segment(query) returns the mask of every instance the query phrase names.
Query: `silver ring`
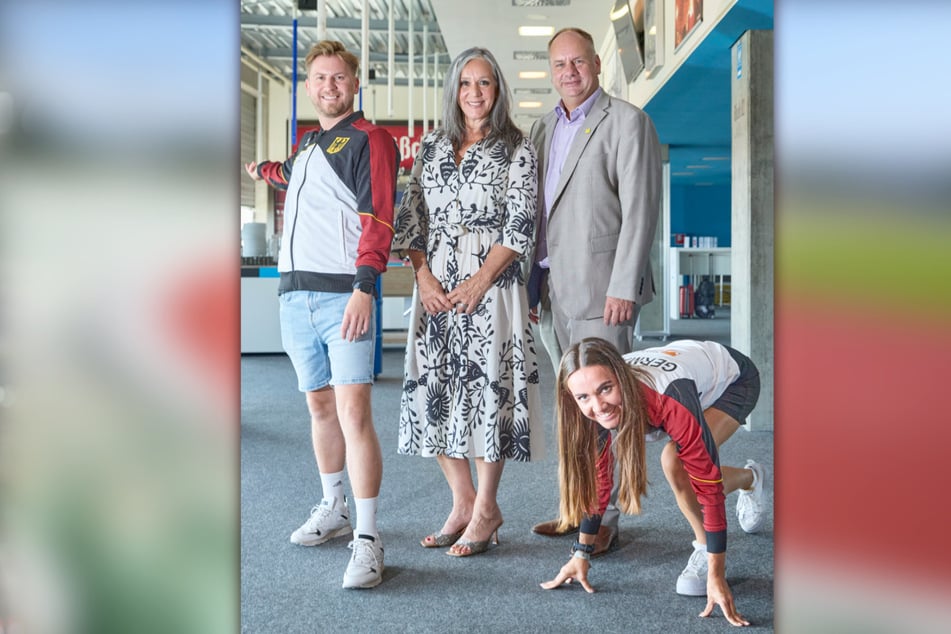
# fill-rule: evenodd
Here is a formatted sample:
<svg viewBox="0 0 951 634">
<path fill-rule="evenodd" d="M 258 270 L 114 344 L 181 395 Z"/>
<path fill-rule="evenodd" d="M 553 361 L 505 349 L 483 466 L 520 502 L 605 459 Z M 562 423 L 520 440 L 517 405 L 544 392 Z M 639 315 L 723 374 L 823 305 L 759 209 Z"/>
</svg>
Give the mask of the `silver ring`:
<svg viewBox="0 0 951 634">
<path fill-rule="evenodd" d="M 468 308 L 468 304 L 459 302 L 461 303 L 457 303 L 457 307 L 463 309 L 461 310 L 465 310 Z"/>
</svg>

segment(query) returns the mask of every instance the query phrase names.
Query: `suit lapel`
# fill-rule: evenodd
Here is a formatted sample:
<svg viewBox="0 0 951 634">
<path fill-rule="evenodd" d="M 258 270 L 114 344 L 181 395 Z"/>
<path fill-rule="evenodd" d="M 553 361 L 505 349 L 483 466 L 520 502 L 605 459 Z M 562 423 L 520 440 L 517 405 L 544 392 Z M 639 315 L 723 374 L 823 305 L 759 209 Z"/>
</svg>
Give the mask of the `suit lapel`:
<svg viewBox="0 0 951 634">
<path fill-rule="evenodd" d="M 568 152 L 550 207 L 553 214 L 562 193 L 573 173 L 582 154 L 597 128 L 606 116 L 610 104 L 608 94 L 604 91 L 593 106 L 585 120 L 584 127 L 576 133 Z M 554 124 L 546 132 L 546 153 L 550 143 Z"/>
</svg>

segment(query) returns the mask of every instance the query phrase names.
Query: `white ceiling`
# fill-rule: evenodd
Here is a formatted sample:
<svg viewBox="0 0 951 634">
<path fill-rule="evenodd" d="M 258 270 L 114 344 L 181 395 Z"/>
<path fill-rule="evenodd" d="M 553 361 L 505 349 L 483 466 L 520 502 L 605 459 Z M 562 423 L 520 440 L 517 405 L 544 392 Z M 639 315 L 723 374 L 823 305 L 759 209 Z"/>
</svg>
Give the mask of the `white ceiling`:
<svg viewBox="0 0 951 634">
<path fill-rule="evenodd" d="M 250 53 L 266 62 L 288 79 L 292 76 L 293 36 L 293 18 L 298 20 L 297 36 L 298 73 L 304 75 L 303 60 L 312 45 L 317 41 L 318 12 L 314 10 L 295 10 L 298 0 L 240 0 L 240 9 L 242 55 Z M 406 82 L 409 46 L 409 14 L 412 7 L 414 57 L 419 67 L 424 49 L 423 36 L 424 27 L 428 29 L 425 46 L 430 56 L 437 53 L 442 54 L 442 63 L 447 64 L 446 47 L 429 0 L 394 0 L 393 5 L 394 28 L 395 78 Z M 362 0 L 320 0 L 326 4 L 326 38 L 342 41 L 349 49 L 360 57 L 362 44 Z M 377 82 L 386 83 L 388 63 L 389 39 L 388 35 L 390 3 L 386 0 L 368 0 L 369 26 L 369 69 L 376 70 Z"/>
<path fill-rule="evenodd" d="M 519 25 L 550 25 L 556 30 L 568 26 L 577 26 L 589 31 L 599 46 L 609 24 L 608 14 L 615 0 L 396 0 L 393 5 L 396 36 L 394 40 L 396 83 L 405 83 L 408 73 L 408 15 L 411 4 L 414 16 L 413 32 L 414 57 L 417 61 L 416 77 L 419 82 L 423 49 L 423 23 L 428 24 L 429 32 L 426 46 L 432 61 L 434 53 L 440 53 L 440 68 L 445 69 L 453 57 L 469 46 L 481 46 L 490 50 L 500 63 L 504 75 L 515 93 L 515 114 L 536 115 L 553 108 L 557 100 L 549 79 L 521 80 L 517 75 L 520 70 L 547 70 L 546 54 L 548 37 L 520 37 L 516 31 Z M 296 0 L 241 0 L 241 40 L 243 49 L 264 60 L 289 79 L 292 74 L 292 24 Z M 327 37 L 341 41 L 359 55 L 361 47 L 360 31 L 362 0 L 327 0 Z M 388 54 L 388 30 L 389 4 L 386 0 L 369 0 L 370 26 L 370 67 L 376 71 L 376 83 L 386 83 Z M 299 73 L 303 73 L 303 57 L 317 38 L 317 12 L 313 10 L 298 11 L 298 41 Z M 542 55 L 540 60 L 518 61 L 514 57 L 516 51 L 529 51 Z M 543 102 L 538 109 L 519 109 L 516 104 L 524 98 Z M 549 94 L 521 95 L 519 89 L 549 89 Z"/>
<path fill-rule="evenodd" d="M 545 54 L 549 37 L 523 38 L 516 33 L 519 25 L 548 25 L 557 30 L 572 25 L 590 31 L 599 50 L 610 28 L 609 14 L 616 0 L 394 0 L 395 35 L 395 85 L 406 85 L 408 74 L 408 12 L 412 5 L 414 17 L 413 39 L 417 86 L 421 82 L 422 24 L 428 24 L 427 46 L 430 63 L 438 53 L 443 71 L 456 54 L 473 45 L 491 49 L 512 89 L 517 124 L 528 130 L 532 120 L 553 108 L 558 98 L 548 78 L 533 80 L 518 79 L 519 70 L 549 70 Z M 661 143 L 668 145 L 673 185 L 727 185 L 731 179 L 730 160 L 709 161 L 703 170 L 692 169 L 710 156 L 729 158 L 731 138 L 730 91 L 731 45 L 748 29 L 773 29 L 773 0 L 738 0 L 651 98 L 643 107 L 655 122 Z M 292 21 L 297 0 L 241 0 L 241 56 L 252 55 L 263 61 L 288 80 L 292 71 Z M 356 54 L 361 50 L 361 15 L 363 0 L 323 0 L 327 7 L 327 37 L 340 40 Z M 389 0 L 368 0 L 370 27 L 370 67 L 376 71 L 374 83 L 387 84 Z M 303 73 L 303 58 L 316 39 L 317 11 L 299 11 L 298 34 L 299 73 Z M 524 61 L 514 59 L 515 51 L 538 52 L 543 59 Z M 542 102 L 538 109 L 518 108 L 518 102 L 527 98 Z M 535 88 L 550 91 L 546 94 L 521 95 L 521 90 Z M 636 21 L 642 0 L 632 0 Z"/>
<path fill-rule="evenodd" d="M 481 46 L 490 50 L 501 65 L 504 75 L 514 93 L 515 114 L 537 116 L 550 110 L 556 105 L 558 96 L 551 86 L 550 78 L 530 80 L 518 78 L 518 72 L 525 70 L 548 70 L 547 55 L 547 43 L 550 37 L 521 37 L 516 30 L 522 25 L 553 26 L 555 31 L 568 26 L 579 27 L 591 33 L 598 48 L 610 25 L 608 16 L 615 0 L 525 0 L 519 3 L 530 5 L 560 4 L 565 6 L 513 6 L 515 0 L 486 0 L 467 2 L 456 0 L 430 0 L 435 11 L 451 58 L 469 46 Z M 537 61 L 519 61 L 514 59 L 515 51 L 538 52 L 544 58 Z M 518 102 L 525 99 L 541 101 L 542 107 L 535 109 L 518 108 Z M 530 88 L 550 89 L 548 94 L 521 95 L 519 90 Z"/>
</svg>

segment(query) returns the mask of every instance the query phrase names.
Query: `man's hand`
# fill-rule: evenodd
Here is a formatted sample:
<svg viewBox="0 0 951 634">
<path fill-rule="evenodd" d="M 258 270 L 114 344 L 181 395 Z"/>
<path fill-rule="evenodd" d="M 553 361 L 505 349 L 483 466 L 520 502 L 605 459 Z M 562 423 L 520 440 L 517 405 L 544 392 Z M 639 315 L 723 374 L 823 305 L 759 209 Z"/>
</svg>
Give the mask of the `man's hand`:
<svg viewBox="0 0 951 634">
<path fill-rule="evenodd" d="M 263 179 L 258 175 L 257 170 L 258 163 L 255 161 L 251 161 L 253 162 L 246 163 L 244 167 L 245 167 L 246 171 L 253 180 L 258 181 Z"/>
<path fill-rule="evenodd" d="M 354 290 L 345 309 L 341 329 L 341 337 L 348 341 L 354 341 L 365 334 L 370 326 L 373 304 L 373 296 L 358 290 Z"/>
<path fill-rule="evenodd" d="M 632 319 L 634 301 L 620 299 L 608 296 L 606 298 L 604 310 L 604 323 L 608 326 L 617 326 Z"/>
</svg>

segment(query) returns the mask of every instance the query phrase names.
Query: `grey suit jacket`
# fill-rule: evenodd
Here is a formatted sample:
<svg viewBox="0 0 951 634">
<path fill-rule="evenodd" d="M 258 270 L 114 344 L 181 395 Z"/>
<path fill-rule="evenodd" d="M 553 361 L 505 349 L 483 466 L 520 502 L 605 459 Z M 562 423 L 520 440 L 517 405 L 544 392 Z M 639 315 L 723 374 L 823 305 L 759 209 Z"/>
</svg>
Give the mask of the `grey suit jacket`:
<svg viewBox="0 0 951 634">
<path fill-rule="evenodd" d="M 552 301 L 572 319 L 593 319 L 603 316 L 606 296 L 630 300 L 642 305 L 652 300 L 654 290 L 649 257 L 660 210 L 662 179 L 660 146 L 654 125 L 645 112 L 629 103 L 602 92 L 573 141 L 551 204 L 547 230 L 547 244 L 550 267 L 549 285 Z M 553 111 L 532 125 L 531 137 L 539 158 L 539 222 L 545 211 L 544 189 L 549 148 L 557 116 Z"/>
</svg>

